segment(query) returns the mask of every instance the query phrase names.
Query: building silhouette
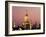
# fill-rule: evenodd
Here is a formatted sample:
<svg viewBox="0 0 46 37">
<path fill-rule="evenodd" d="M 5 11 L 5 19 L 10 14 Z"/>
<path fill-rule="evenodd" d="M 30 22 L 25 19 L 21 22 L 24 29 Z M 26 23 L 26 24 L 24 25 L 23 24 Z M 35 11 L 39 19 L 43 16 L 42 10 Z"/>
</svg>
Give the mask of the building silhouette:
<svg viewBox="0 0 46 37">
<path fill-rule="evenodd" d="M 22 23 L 21 26 L 22 29 L 27 30 L 31 29 L 31 23 L 30 23 L 27 11 L 26 9 L 26 13 L 24 17 L 22 18 L 24 18 Z"/>
</svg>

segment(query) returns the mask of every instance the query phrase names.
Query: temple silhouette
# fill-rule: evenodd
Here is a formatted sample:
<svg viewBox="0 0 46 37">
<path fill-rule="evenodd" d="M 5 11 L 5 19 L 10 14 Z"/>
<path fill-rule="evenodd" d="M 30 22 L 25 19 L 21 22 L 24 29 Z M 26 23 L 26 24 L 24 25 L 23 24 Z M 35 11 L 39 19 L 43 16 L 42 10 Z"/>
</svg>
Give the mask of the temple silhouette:
<svg viewBox="0 0 46 37">
<path fill-rule="evenodd" d="M 27 30 L 31 29 L 31 24 L 29 20 L 28 13 L 26 11 L 26 13 L 23 20 L 22 25 L 21 23 L 20 28 L 23 28 L 21 29 Z"/>
</svg>

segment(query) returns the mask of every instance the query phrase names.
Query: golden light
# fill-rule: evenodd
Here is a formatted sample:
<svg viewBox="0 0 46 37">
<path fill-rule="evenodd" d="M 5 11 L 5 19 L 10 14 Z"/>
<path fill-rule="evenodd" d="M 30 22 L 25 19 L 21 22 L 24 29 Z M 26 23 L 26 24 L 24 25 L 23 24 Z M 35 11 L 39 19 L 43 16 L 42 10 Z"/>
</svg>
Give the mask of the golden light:
<svg viewBox="0 0 46 37">
<path fill-rule="evenodd" d="M 28 16 L 25 16 L 24 19 L 24 21 L 27 21 L 28 20 Z"/>
</svg>

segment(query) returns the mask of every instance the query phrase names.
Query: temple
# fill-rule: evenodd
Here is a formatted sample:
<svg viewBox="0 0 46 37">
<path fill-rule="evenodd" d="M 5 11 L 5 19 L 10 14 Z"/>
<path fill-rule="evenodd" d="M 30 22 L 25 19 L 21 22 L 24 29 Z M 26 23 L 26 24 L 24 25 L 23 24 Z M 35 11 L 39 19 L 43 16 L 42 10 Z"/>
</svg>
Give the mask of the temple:
<svg viewBox="0 0 46 37">
<path fill-rule="evenodd" d="M 21 27 L 23 30 L 27 30 L 31 29 L 31 22 L 29 20 L 28 14 L 26 9 L 26 13 L 23 19 L 23 21 L 21 25 Z"/>
</svg>

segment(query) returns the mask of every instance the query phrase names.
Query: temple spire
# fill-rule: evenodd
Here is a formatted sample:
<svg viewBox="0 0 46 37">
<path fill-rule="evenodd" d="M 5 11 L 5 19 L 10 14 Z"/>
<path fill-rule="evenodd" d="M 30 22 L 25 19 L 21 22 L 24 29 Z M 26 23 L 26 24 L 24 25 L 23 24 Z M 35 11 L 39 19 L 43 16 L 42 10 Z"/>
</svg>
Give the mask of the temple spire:
<svg viewBox="0 0 46 37">
<path fill-rule="evenodd" d="M 28 16 L 27 9 L 26 10 L 26 16 Z"/>
</svg>

